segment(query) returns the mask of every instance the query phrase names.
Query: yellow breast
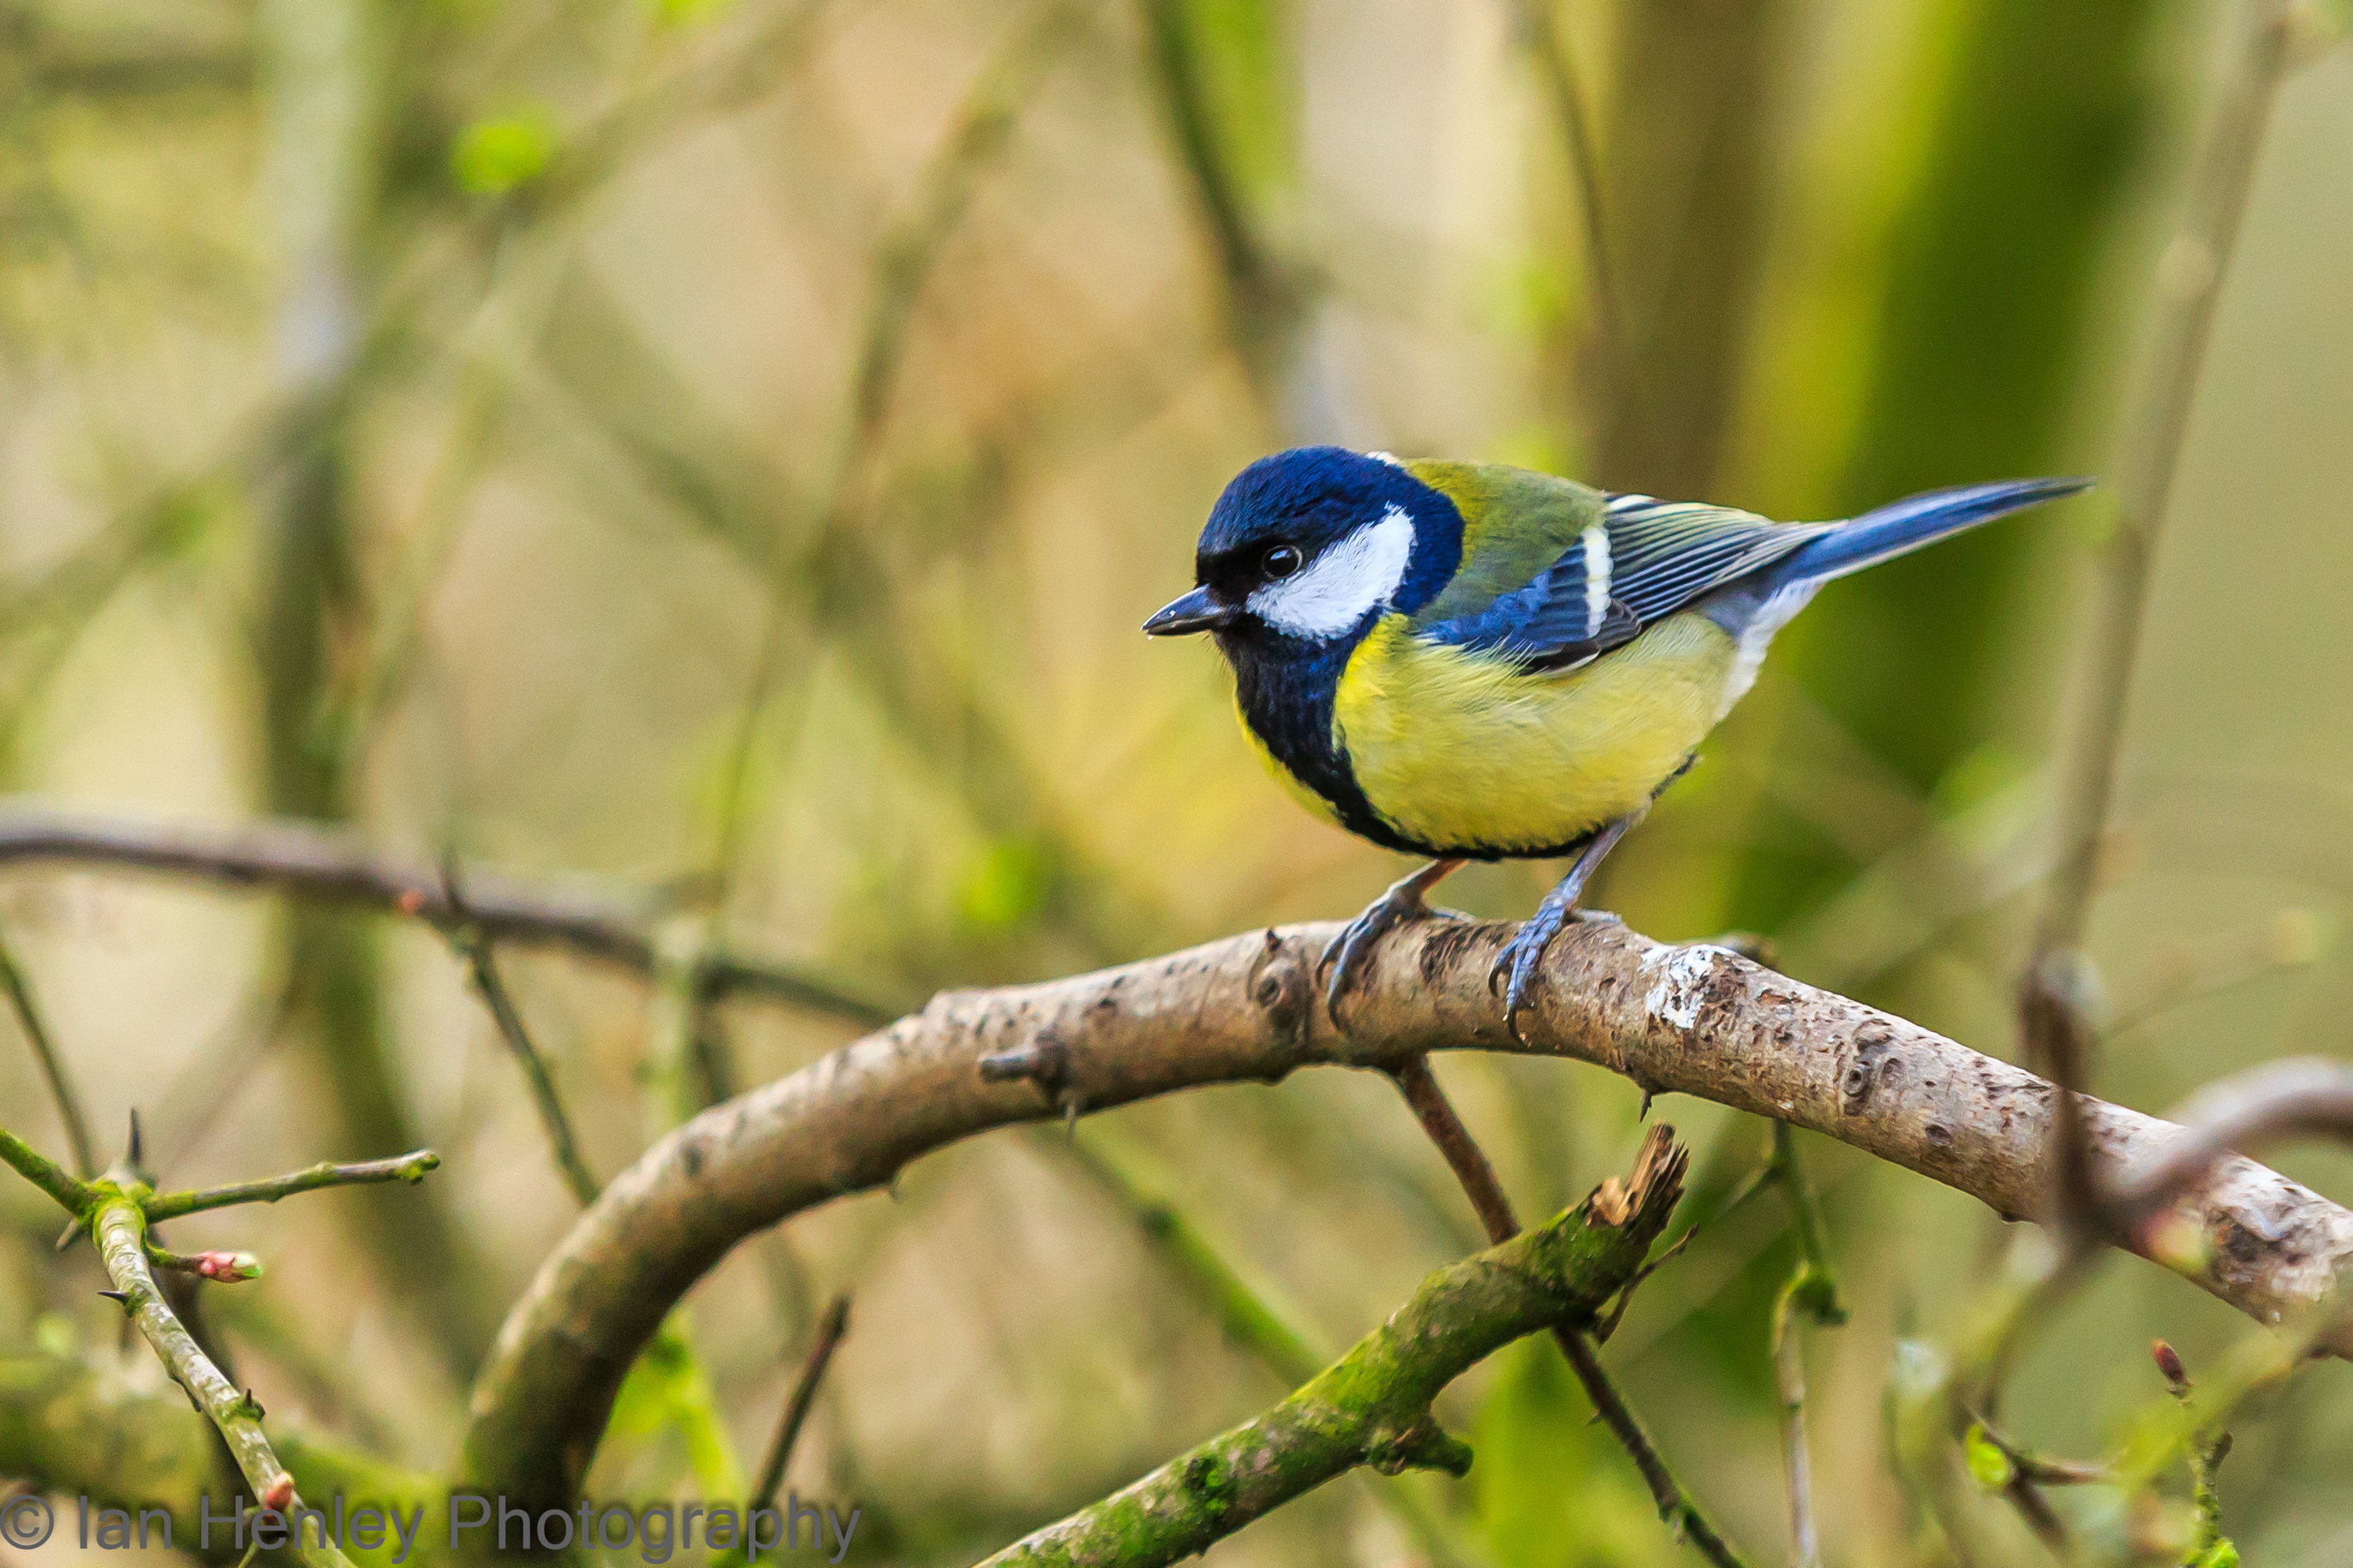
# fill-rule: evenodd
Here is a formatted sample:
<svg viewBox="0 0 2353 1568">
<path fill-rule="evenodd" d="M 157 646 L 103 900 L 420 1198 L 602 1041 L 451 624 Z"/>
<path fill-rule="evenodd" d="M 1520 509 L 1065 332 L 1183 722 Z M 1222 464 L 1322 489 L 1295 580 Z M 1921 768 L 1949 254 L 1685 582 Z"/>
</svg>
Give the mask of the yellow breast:
<svg viewBox="0 0 2353 1568">
<path fill-rule="evenodd" d="M 1528 673 L 1507 662 L 1413 638 L 1403 617 L 1388 617 L 1360 645 L 1340 679 L 1335 709 L 1335 739 L 1346 749 L 1355 776 L 1375 811 L 1406 835 L 1434 848 L 1509 853 L 1561 846 L 1647 803 L 1711 730 L 1735 656 L 1734 639 L 1704 616 L 1686 613 L 1663 620 L 1627 645 L 1577 670 Z"/>
</svg>

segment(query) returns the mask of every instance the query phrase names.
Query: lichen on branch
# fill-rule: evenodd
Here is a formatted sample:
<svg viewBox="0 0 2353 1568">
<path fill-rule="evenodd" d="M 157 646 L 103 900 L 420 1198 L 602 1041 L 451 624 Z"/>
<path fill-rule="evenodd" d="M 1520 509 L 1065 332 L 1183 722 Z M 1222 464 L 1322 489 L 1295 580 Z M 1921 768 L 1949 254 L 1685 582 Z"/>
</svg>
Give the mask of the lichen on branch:
<svg viewBox="0 0 2353 1568">
<path fill-rule="evenodd" d="M 1472 1461 L 1469 1449 L 1439 1428 L 1430 1409 L 1437 1394 L 1468 1368 L 1516 1339 L 1554 1327 L 1584 1324 L 1634 1276 L 1680 1198 L 1688 1155 L 1662 1124 L 1648 1135 L 1625 1185 L 1626 1206 L 1583 1204 L 1551 1223 L 1430 1275 L 1407 1302 L 1337 1362 L 1261 1416 L 1208 1441 L 1122 1490 L 990 1557 L 982 1568 L 1153 1568 L 1193 1555 L 1265 1513 L 1354 1468 L 1432 1468 L 1461 1476 Z"/>
</svg>

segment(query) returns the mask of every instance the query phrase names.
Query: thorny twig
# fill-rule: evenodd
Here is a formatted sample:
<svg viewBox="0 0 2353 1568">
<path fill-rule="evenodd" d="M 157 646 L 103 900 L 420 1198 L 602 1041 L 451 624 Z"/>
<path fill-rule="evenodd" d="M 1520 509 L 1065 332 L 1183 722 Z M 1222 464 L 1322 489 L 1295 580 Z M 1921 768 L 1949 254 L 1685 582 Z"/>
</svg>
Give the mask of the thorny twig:
<svg viewBox="0 0 2353 1568">
<path fill-rule="evenodd" d="M 230 1384 L 174 1313 L 150 1269 L 145 1248 L 146 1221 L 136 1194 L 142 1184 L 121 1171 L 109 1180 L 110 1192 L 90 1217 L 90 1226 L 122 1306 L 166 1368 L 216 1428 L 261 1505 L 284 1516 L 300 1502 L 293 1481 L 263 1432 L 261 1407 Z M 322 1518 L 315 1545 L 303 1531 L 288 1544 L 307 1568 L 349 1568 L 348 1563 L 329 1535 Z"/>
<path fill-rule="evenodd" d="M 419 1180 L 438 1162 L 429 1152 L 359 1165 L 324 1165 L 269 1180 L 195 1192 L 156 1194 L 142 1164 L 139 1121 L 133 1114 L 128 1150 L 105 1173 L 86 1184 L 68 1177 L 0 1128 L 0 1156 L 69 1209 L 78 1226 L 92 1237 L 114 1288 L 102 1293 L 118 1302 L 196 1408 L 211 1422 L 261 1507 L 284 1516 L 299 1503 L 294 1481 L 263 1432 L 261 1406 L 248 1394 L 240 1394 L 184 1322 L 153 1272 L 156 1265 L 225 1282 L 258 1277 L 260 1264 L 246 1253 L 211 1252 L 186 1257 L 167 1252 L 153 1238 L 153 1226 L 166 1218 L 245 1202 L 273 1201 L 289 1194 L 356 1181 Z M 297 1527 L 287 1548 L 309 1568 L 350 1568 L 326 1531 L 322 1524 L 315 1545 Z"/>
<path fill-rule="evenodd" d="M 287 1196 L 329 1187 L 399 1182 L 415 1186 L 440 1163 L 438 1154 L 427 1149 L 390 1158 L 345 1163 L 323 1163 L 280 1176 L 207 1188 L 156 1194 L 142 1199 L 141 1206 L 148 1221 L 154 1223 L 198 1212 L 252 1203 L 274 1203 Z"/>
</svg>

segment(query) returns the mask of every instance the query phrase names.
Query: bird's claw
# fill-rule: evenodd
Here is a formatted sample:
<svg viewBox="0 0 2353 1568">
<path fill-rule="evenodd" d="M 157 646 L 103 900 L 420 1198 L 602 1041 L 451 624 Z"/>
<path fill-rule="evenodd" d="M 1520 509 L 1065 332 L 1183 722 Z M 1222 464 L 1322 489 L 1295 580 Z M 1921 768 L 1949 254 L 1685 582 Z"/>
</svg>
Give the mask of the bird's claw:
<svg viewBox="0 0 2353 1568">
<path fill-rule="evenodd" d="M 1579 910 L 1569 904 L 1546 899 L 1498 952 L 1488 976 L 1491 994 L 1509 977 L 1504 988 L 1504 1020 L 1508 1033 L 1525 1043 L 1515 1017 L 1526 1000 L 1529 984 L 1546 951 L 1565 925 L 1572 921 L 1586 922 L 1616 922 L 1620 917 L 1606 911 Z"/>
<path fill-rule="evenodd" d="M 1417 890 L 1392 888 L 1353 920 L 1326 945 L 1319 958 L 1315 972 L 1319 980 L 1328 967 L 1332 972 L 1325 994 L 1326 1013 L 1335 1026 L 1340 1027 L 1339 1005 L 1362 963 L 1380 938 L 1397 926 L 1430 919 L 1463 919 L 1458 911 L 1431 907 Z"/>
</svg>

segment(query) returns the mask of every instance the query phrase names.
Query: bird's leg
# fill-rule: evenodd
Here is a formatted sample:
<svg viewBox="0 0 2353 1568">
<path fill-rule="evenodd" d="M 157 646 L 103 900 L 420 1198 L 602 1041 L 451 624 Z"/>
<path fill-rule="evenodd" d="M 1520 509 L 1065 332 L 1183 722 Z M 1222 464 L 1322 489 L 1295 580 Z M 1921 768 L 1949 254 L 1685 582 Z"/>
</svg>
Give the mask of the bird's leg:
<svg viewBox="0 0 2353 1568">
<path fill-rule="evenodd" d="M 1461 859 L 1437 859 L 1395 883 L 1353 921 L 1326 947 L 1318 961 L 1318 974 L 1328 965 L 1333 970 L 1326 994 L 1327 1014 L 1339 1026 L 1338 1005 L 1362 960 L 1368 954 L 1375 941 L 1395 926 L 1430 918 L 1436 913 L 1424 900 L 1426 891 L 1465 863 Z"/>
<path fill-rule="evenodd" d="M 1546 949 L 1574 911 L 1574 906 L 1592 875 L 1621 837 L 1647 813 L 1648 805 L 1606 825 L 1581 849 L 1567 872 L 1511 941 L 1499 951 L 1490 978 L 1490 987 L 1509 973 L 1504 1000 L 1505 1026 L 1517 1037 L 1516 1013 L 1525 1002 L 1528 984 Z"/>
</svg>

